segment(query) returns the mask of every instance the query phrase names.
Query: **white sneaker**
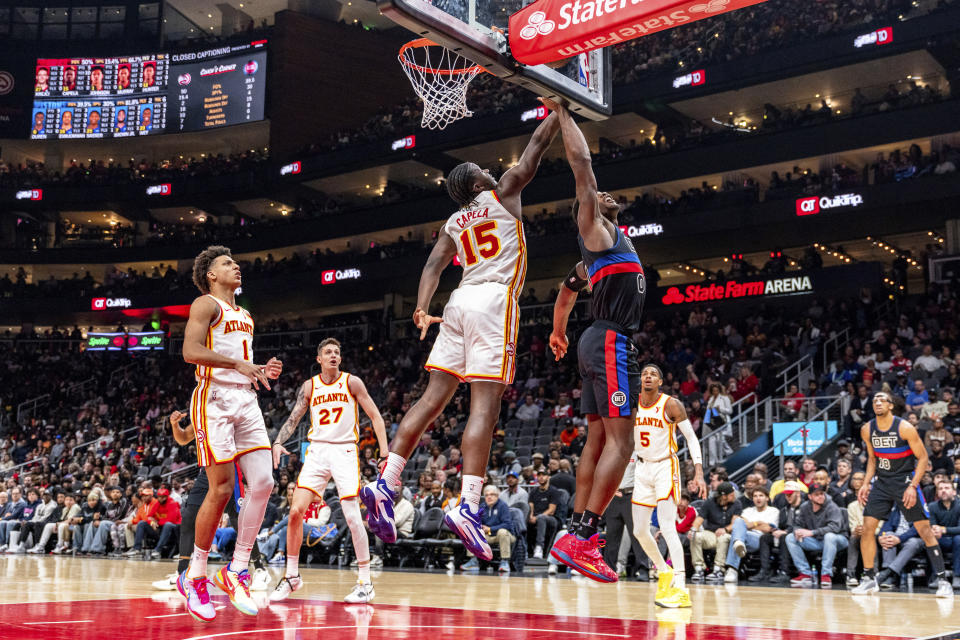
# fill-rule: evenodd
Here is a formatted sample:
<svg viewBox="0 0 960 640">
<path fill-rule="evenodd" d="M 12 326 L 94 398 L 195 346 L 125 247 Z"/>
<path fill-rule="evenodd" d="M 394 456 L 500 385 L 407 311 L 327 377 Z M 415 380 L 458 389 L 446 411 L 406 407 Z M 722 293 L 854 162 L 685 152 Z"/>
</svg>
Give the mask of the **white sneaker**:
<svg viewBox="0 0 960 640">
<path fill-rule="evenodd" d="M 43 550 L 38 546 L 34 546 L 27 551 L 28 554 L 38 554 L 42 553 Z"/>
<path fill-rule="evenodd" d="M 4 545 L 0 545 L 0 553 L 4 552 L 7 550 L 8 546 L 7 544 L 2 544 Z"/>
<path fill-rule="evenodd" d="M 938 585 L 936 593 L 936 598 L 952 598 L 954 594 L 952 586 L 950 582 L 944 579 L 940 579 L 938 582 Z"/>
<path fill-rule="evenodd" d="M 548 575 L 556 575 L 557 573 L 557 565 L 552 563 L 551 562 L 548 566 L 548 570 L 547 571 Z"/>
<path fill-rule="evenodd" d="M 269 601 L 276 602 L 286 600 L 292 593 L 302 588 L 303 582 L 299 575 L 294 577 L 283 577 L 269 597 Z"/>
<path fill-rule="evenodd" d="M 261 569 L 259 568 L 254 571 L 250 588 L 251 591 L 267 591 L 270 577 L 266 569 Z"/>
<path fill-rule="evenodd" d="M 166 591 L 175 590 L 177 587 L 177 581 L 179 574 L 175 572 L 162 579 L 152 582 L 152 587 L 157 590 Z"/>
<path fill-rule="evenodd" d="M 383 568 L 383 560 L 381 556 L 377 555 L 373 555 L 371 559 L 370 568 Z"/>
<path fill-rule="evenodd" d="M 738 570 L 731 567 L 727 567 L 724 577 L 724 583 L 729 584 L 738 584 Z"/>
<path fill-rule="evenodd" d="M 368 603 L 374 598 L 375 594 L 372 583 L 363 583 L 358 581 L 351 592 L 344 598 L 344 602 L 351 603 Z"/>
<path fill-rule="evenodd" d="M 746 554 L 747 550 L 744 542 L 740 540 L 736 540 L 734 543 L 734 550 L 737 555 L 742 559 Z"/>
<path fill-rule="evenodd" d="M 534 550 L 533 557 L 536 559 L 543 559 L 543 547 L 539 545 L 537 545 Z"/>
<path fill-rule="evenodd" d="M 880 589 L 875 577 L 864 576 L 858 585 L 849 592 L 853 595 L 864 595 L 866 594 L 877 593 Z"/>
</svg>

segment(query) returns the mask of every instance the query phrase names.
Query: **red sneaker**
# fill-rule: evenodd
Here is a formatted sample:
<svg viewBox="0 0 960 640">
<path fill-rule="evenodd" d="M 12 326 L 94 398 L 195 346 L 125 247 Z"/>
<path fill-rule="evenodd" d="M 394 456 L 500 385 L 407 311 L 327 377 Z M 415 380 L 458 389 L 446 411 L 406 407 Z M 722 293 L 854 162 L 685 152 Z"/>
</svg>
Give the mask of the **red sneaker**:
<svg viewBox="0 0 960 640">
<path fill-rule="evenodd" d="M 805 574 L 800 574 L 794 578 L 790 582 L 790 586 L 794 588 L 808 588 L 813 586 L 813 580 L 812 576 Z"/>
<path fill-rule="evenodd" d="M 567 534 L 558 540 L 551 550 L 551 554 L 554 558 L 583 575 L 599 582 L 609 583 L 618 581 L 617 575 L 604 561 L 599 551 L 599 535 L 596 534 L 587 540 L 583 540 L 571 534 Z"/>
<path fill-rule="evenodd" d="M 832 589 L 833 584 L 832 581 L 832 576 L 824 574 L 820 578 L 820 589 Z"/>
</svg>

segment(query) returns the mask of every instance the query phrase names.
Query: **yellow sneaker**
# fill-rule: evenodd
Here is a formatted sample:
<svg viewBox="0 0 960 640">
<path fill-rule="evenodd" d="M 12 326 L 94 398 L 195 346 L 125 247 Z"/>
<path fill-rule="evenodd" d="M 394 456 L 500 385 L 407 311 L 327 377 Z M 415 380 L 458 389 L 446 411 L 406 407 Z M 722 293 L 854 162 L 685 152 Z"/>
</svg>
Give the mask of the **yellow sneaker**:
<svg viewBox="0 0 960 640">
<path fill-rule="evenodd" d="M 219 570 L 214 577 L 214 584 L 228 595 L 232 604 L 242 613 L 252 616 L 258 615 L 258 606 L 250 596 L 249 588 L 252 578 L 246 569 L 239 573 L 229 570 L 229 564 Z"/>
<path fill-rule="evenodd" d="M 669 596 L 672 589 L 673 571 L 669 569 L 661 572 L 658 572 L 657 585 L 655 596 L 655 603 Z"/>
<path fill-rule="evenodd" d="M 685 588 L 673 588 L 670 592 L 664 599 L 655 601 L 655 604 L 661 607 L 668 608 L 688 608 L 692 606 L 690 599 L 688 590 Z"/>
</svg>

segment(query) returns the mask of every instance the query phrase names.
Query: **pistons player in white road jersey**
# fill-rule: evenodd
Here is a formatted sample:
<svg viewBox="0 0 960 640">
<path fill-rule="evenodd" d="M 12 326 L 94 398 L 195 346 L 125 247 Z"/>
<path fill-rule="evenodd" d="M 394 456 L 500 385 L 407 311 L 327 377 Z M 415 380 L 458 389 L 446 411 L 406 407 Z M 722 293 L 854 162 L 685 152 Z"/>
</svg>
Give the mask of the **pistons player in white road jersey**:
<svg viewBox="0 0 960 640">
<path fill-rule="evenodd" d="M 272 447 L 274 467 L 278 467 L 281 455 L 290 453 L 282 446 L 292 435 L 303 415 L 309 410 L 310 416 L 309 445 L 292 500 L 287 531 L 287 557 L 285 574 L 270 597 L 271 601 L 284 600 L 303 585 L 297 565 L 302 542 L 304 516 L 315 496 L 321 498 L 330 479 L 335 482 L 344 516 L 349 527 L 358 563 L 359 581 L 344 601 L 351 603 L 365 603 L 373 600 L 374 592 L 370 577 L 370 557 L 368 540 L 357 498 L 361 484 L 357 445 L 359 438 L 359 406 L 371 421 L 381 451 L 386 451 L 388 445 L 384 422 L 378 409 L 360 378 L 340 370 L 341 358 L 340 342 L 333 338 L 325 338 L 317 348 L 317 361 L 321 366 L 321 372 L 303 383 L 299 390 L 294 408 L 279 432 Z"/>
<path fill-rule="evenodd" d="M 249 594 L 251 579 L 247 565 L 273 486 L 269 440 L 255 391 L 262 385 L 269 390 L 269 379 L 276 379 L 281 373 L 282 363 L 273 357 L 263 366 L 253 363 L 253 319 L 246 310 L 236 305 L 235 292 L 241 285 L 240 269 L 227 247 L 211 246 L 199 254 L 194 261 L 193 281 L 202 294 L 192 303 L 183 341 L 183 359 L 196 366 L 197 386 L 191 398 L 190 417 L 195 429 L 198 463 L 205 468 L 210 487 L 196 516 L 194 550 L 187 570 L 178 577 L 177 587 L 186 600 L 188 612 L 199 621 L 211 621 L 216 614 L 208 592 L 209 581 L 206 575 L 207 556 L 226 503 L 232 497 L 235 480 L 235 464 L 244 476 L 246 491 L 238 517 L 237 538 L 232 561 L 215 574 L 214 581 L 229 597 L 235 608 L 248 615 L 256 615 L 259 609 Z"/>
<path fill-rule="evenodd" d="M 658 582 L 655 598 L 656 605 L 669 608 L 691 607 L 689 594 L 684 581 L 685 572 L 682 543 L 676 530 L 677 504 L 681 493 L 679 464 L 675 428 L 682 432 L 695 467 L 695 480 L 700 498 L 707 498 L 707 490 L 702 471 L 702 456 L 699 442 L 681 402 L 676 398 L 660 392 L 663 376 L 658 366 L 649 363 L 641 370 L 641 390 L 635 424 L 635 450 L 637 455 L 634 490 L 632 500 L 634 535 L 657 568 Z M 667 545 L 673 566 L 667 565 L 650 531 L 651 516 L 656 507 L 661 532 Z"/>
<path fill-rule="evenodd" d="M 440 330 L 425 367 L 431 372 L 428 385 L 419 401 L 407 412 L 399 426 L 386 463 L 376 484 L 361 489 L 371 530 L 386 543 L 396 539 L 392 500 L 402 472 L 427 426 L 439 416 L 462 381 L 471 385 L 469 418 L 462 438 L 463 482 L 459 507 L 448 512 L 444 521 L 463 541 L 468 550 L 481 559 L 490 560 L 493 553 L 480 527 L 480 497 L 494 429 L 500 410 L 501 395 L 514 376 L 518 309 L 517 300 L 525 277 L 526 255 L 522 223 L 521 190 L 534 178 L 542 156 L 560 129 L 556 114 L 550 114 L 538 127 L 516 165 L 497 180 L 474 163 L 458 164 L 447 177 L 447 191 L 459 208 L 444 224 L 420 278 L 417 307 L 412 317 L 423 341 L 431 324 L 440 323 Z M 441 274 L 456 255 L 463 267 L 463 278 L 446 305 L 441 319 L 427 314 Z"/>
</svg>

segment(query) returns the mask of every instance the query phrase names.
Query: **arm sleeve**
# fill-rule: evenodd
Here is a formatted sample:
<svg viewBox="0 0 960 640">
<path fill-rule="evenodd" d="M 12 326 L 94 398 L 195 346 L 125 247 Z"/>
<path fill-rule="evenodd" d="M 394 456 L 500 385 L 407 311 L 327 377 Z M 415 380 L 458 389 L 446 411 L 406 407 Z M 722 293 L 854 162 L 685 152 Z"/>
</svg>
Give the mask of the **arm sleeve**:
<svg viewBox="0 0 960 640">
<path fill-rule="evenodd" d="M 577 270 L 577 266 L 575 265 L 563 281 L 564 286 L 565 286 L 572 291 L 578 292 L 589 285 L 589 280 L 581 277 Z"/>
<path fill-rule="evenodd" d="M 692 461 L 696 464 L 702 464 L 702 453 L 698 438 L 690 423 L 689 419 L 685 419 L 677 425 L 686 442 Z"/>
</svg>

